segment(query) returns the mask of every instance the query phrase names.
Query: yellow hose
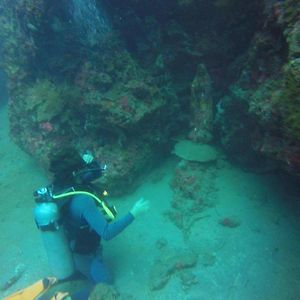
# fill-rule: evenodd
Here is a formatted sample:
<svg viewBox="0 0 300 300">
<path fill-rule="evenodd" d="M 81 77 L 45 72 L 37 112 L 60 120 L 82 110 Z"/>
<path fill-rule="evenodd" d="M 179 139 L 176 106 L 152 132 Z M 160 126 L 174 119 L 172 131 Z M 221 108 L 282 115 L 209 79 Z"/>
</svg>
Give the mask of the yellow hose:
<svg viewBox="0 0 300 300">
<path fill-rule="evenodd" d="M 56 195 L 52 195 L 53 199 L 58 199 L 70 196 L 77 195 L 86 195 L 91 197 L 102 206 L 104 210 L 110 219 L 113 220 L 115 219 L 115 216 L 107 206 L 104 201 L 103 201 L 93 194 L 85 191 L 74 191 L 70 192 L 67 192 L 62 194 Z"/>
</svg>

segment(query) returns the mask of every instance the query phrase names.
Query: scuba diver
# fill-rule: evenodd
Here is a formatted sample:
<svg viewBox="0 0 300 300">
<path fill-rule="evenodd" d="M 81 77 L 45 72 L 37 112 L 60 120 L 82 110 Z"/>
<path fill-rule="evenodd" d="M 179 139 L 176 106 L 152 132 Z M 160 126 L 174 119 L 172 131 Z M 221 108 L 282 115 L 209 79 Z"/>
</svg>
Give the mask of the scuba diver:
<svg viewBox="0 0 300 300">
<path fill-rule="evenodd" d="M 53 180 L 50 186 L 37 190 L 34 195 L 37 205 L 34 211 L 36 223 L 41 232 L 47 253 L 50 266 L 55 277 L 61 281 L 72 279 L 75 273 L 79 273 L 89 280 L 92 285 L 73 294 L 63 293 L 58 293 L 51 299 L 62 299 L 83 300 L 88 298 L 93 286 L 99 283 L 112 284 L 112 276 L 103 261 L 102 254 L 101 240 L 110 240 L 123 231 L 136 217 L 149 209 L 149 202 L 142 198 L 137 201 L 129 212 L 116 220 L 116 211 L 114 207 L 108 205 L 105 201 L 98 198 L 99 189 L 94 182 L 105 173 L 107 166 L 96 161 L 91 153 L 87 151 L 82 156 L 75 149 L 66 149 L 51 157 L 49 170 L 53 175 Z"/>
</svg>

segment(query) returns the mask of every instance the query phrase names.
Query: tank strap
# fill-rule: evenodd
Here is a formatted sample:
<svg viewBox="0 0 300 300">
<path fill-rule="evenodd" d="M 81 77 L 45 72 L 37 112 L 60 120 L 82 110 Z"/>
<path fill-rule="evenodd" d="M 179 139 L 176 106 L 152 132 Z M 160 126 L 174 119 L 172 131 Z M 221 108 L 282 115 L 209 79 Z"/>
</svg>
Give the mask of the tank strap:
<svg viewBox="0 0 300 300">
<path fill-rule="evenodd" d="M 43 226 L 38 225 L 36 221 L 36 224 L 39 230 L 40 230 L 45 232 L 46 231 L 55 231 L 59 230 L 59 229 L 62 225 L 63 223 L 61 219 L 60 220 L 53 222 L 50 223 L 46 225 L 41 225 Z"/>
</svg>

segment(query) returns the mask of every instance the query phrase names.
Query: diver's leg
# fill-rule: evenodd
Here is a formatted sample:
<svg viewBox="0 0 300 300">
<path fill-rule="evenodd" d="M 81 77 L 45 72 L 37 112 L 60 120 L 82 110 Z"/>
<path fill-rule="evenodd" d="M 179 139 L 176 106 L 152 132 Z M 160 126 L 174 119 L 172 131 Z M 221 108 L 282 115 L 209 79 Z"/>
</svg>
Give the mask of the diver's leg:
<svg viewBox="0 0 300 300">
<path fill-rule="evenodd" d="M 74 254 L 74 260 L 76 269 L 88 279 L 91 283 L 95 284 L 103 282 L 105 283 L 112 284 L 112 277 L 109 271 L 103 262 L 101 252 L 97 252 L 99 253 L 91 255 L 86 255 Z"/>
<path fill-rule="evenodd" d="M 91 265 L 93 261 L 94 257 L 94 255 L 83 255 L 75 253 L 73 254 L 73 258 L 76 270 L 77 270 L 84 276 L 88 279 L 90 280 L 90 271 Z"/>
<path fill-rule="evenodd" d="M 105 265 L 102 260 L 102 257 L 96 256 L 92 262 L 90 271 L 90 275 L 92 280 L 94 284 L 101 283 L 113 284 L 112 276 L 108 269 Z"/>
<path fill-rule="evenodd" d="M 94 285 L 101 282 L 109 284 L 112 284 L 112 277 L 106 266 L 104 264 L 102 260 L 102 256 L 101 251 L 95 255 L 83 255 L 75 254 L 73 255 L 76 269 L 90 281 Z M 94 286 L 87 287 L 77 292 L 71 294 L 72 300 L 87 300 L 90 293 L 93 287 Z"/>
</svg>

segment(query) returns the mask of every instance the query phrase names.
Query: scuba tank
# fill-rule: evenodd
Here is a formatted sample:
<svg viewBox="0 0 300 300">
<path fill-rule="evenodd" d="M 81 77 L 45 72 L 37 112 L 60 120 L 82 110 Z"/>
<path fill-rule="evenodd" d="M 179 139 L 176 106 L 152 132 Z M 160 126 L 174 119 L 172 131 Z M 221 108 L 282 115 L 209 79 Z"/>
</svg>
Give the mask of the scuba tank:
<svg viewBox="0 0 300 300">
<path fill-rule="evenodd" d="M 47 188 L 41 188 L 35 192 L 34 197 L 37 204 L 34 210 L 34 218 L 38 228 L 40 230 L 45 248 L 47 253 L 49 263 L 54 276 L 59 279 L 62 280 L 72 276 L 75 270 L 71 251 L 69 247 L 69 243 L 66 237 L 60 216 L 60 209 L 53 199 L 51 189 Z"/>
<path fill-rule="evenodd" d="M 34 197 L 37 204 L 34 210 L 34 217 L 38 228 L 41 232 L 45 248 L 47 252 L 48 260 L 54 276 L 61 280 L 72 276 L 75 271 L 72 255 L 68 240 L 65 233 L 60 214 L 61 207 L 74 195 L 85 195 L 94 199 L 97 205 L 101 210 L 108 222 L 109 222 L 115 219 L 117 212 L 114 206 L 110 206 L 105 201 L 100 199 L 95 195 L 86 191 L 77 191 L 72 187 L 59 194 L 53 194 L 51 187 L 43 187 L 34 192 Z M 106 196 L 108 192 L 104 191 L 103 195 Z"/>
</svg>

